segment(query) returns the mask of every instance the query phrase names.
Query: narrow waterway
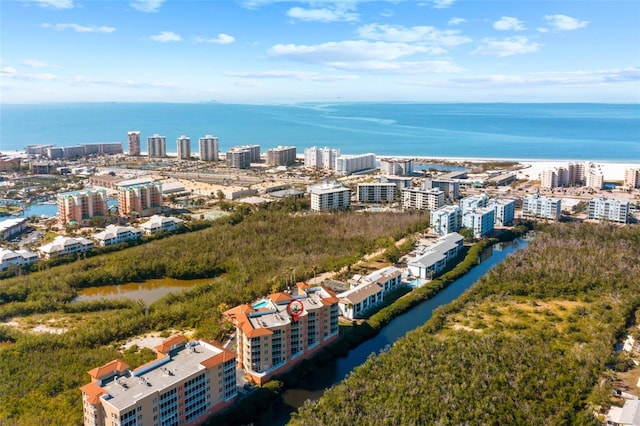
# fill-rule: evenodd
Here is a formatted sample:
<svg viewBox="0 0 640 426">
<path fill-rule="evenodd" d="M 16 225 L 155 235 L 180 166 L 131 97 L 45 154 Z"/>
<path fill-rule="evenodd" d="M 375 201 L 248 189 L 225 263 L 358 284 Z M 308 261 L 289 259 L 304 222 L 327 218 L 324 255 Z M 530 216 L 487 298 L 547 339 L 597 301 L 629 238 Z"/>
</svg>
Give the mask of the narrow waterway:
<svg viewBox="0 0 640 426">
<path fill-rule="evenodd" d="M 494 266 L 502 261 L 510 254 L 525 247 L 527 240 L 517 240 L 510 243 L 504 243 L 488 248 L 481 257 L 481 263 L 464 276 L 457 280 L 441 291 L 437 295 L 391 321 L 379 334 L 349 352 L 346 357 L 334 359 L 322 368 L 315 371 L 306 380 L 303 388 L 290 389 L 285 392 L 282 407 L 276 418 L 263 423 L 258 421 L 255 425 L 283 425 L 287 423 L 292 413 L 309 399 L 316 400 L 320 398 L 326 389 L 342 380 L 356 367 L 364 363 L 371 353 L 376 353 L 390 345 L 410 331 L 422 325 L 431 318 L 432 312 L 435 308 L 449 303 L 457 298 Z"/>
</svg>

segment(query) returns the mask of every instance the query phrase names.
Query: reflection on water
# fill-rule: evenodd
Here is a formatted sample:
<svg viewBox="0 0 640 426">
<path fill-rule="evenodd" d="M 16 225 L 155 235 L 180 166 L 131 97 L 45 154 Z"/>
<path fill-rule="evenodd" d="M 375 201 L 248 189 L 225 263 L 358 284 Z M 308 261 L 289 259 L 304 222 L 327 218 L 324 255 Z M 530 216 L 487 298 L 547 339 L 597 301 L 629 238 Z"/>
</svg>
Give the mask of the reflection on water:
<svg viewBox="0 0 640 426">
<path fill-rule="evenodd" d="M 103 299 L 112 299 L 125 298 L 141 300 L 148 305 L 156 301 L 166 295 L 173 292 L 177 292 L 189 289 L 201 284 L 208 283 L 214 280 L 213 278 L 190 280 L 181 280 L 170 278 L 164 278 L 160 279 L 153 279 L 140 282 L 134 282 L 117 285 L 113 285 L 85 288 L 78 291 L 79 295 L 74 301 L 93 301 Z"/>
</svg>

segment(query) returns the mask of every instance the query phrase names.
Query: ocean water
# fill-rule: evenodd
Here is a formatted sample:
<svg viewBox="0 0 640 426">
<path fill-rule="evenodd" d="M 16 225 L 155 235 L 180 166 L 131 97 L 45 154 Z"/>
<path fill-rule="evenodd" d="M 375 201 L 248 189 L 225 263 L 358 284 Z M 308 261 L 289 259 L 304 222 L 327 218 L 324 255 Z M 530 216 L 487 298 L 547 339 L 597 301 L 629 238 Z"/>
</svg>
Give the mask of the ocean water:
<svg viewBox="0 0 640 426">
<path fill-rule="evenodd" d="M 176 152 L 176 139 L 182 135 L 190 136 L 193 153 L 198 152 L 198 138 L 208 134 L 219 137 L 220 151 L 242 144 L 260 144 L 262 151 L 281 145 L 296 146 L 299 153 L 311 146 L 338 148 L 345 154 L 368 153 L 409 156 L 621 161 L 640 161 L 640 104 L 466 104 L 378 103 L 309 103 L 290 105 L 257 105 L 210 103 L 186 104 L 158 103 L 87 103 L 83 104 L 19 105 L 0 105 L 0 151 L 22 150 L 28 144 L 53 144 L 61 146 L 101 142 L 122 142 L 126 151 L 127 131 L 141 130 L 141 149 L 146 151 L 146 138 L 156 133 L 167 137 L 167 152 Z"/>
</svg>

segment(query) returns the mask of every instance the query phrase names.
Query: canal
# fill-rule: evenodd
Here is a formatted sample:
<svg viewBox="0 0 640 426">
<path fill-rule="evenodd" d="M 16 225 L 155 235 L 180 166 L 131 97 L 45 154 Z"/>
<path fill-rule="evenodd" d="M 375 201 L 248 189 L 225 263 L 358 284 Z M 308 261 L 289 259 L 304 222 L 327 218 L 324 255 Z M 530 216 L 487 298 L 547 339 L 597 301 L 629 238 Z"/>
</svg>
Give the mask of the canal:
<svg viewBox="0 0 640 426">
<path fill-rule="evenodd" d="M 307 399 L 316 400 L 320 398 L 326 389 L 340 382 L 355 368 L 365 362 L 370 353 L 377 353 L 409 332 L 422 325 L 431 318 L 432 312 L 435 308 L 450 303 L 468 289 L 494 266 L 501 262 L 510 254 L 527 246 L 527 241 L 519 239 L 513 242 L 498 244 L 485 250 L 481 258 L 481 262 L 468 273 L 448 286 L 433 297 L 393 320 L 381 330 L 379 334 L 349 352 L 346 357 L 334 359 L 321 368 L 314 371 L 304 382 L 304 387 L 286 390 L 283 396 L 283 404 L 276 418 L 265 422 L 256 422 L 255 425 L 284 425 L 289 421 L 291 413 L 298 409 Z"/>
</svg>

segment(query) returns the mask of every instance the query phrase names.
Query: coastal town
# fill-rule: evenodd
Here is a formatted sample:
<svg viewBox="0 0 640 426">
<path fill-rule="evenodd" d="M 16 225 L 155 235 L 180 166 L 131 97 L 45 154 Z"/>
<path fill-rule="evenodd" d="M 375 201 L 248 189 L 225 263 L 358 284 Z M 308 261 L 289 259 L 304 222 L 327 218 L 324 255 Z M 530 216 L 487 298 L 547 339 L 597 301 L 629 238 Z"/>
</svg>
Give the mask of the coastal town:
<svg viewBox="0 0 640 426">
<path fill-rule="evenodd" d="M 295 146 L 281 146 L 262 151 L 259 145 L 236 146 L 221 154 L 217 137 L 206 135 L 198 140 L 198 152 L 191 153 L 191 139 L 183 135 L 176 140 L 177 154 L 167 154 L 166 138 L 156 134 L 147 138 L 147 152 L 141 152 L 141 132 L 129 132 L 126 153 L 121 143 L 88 144 L 68 147 L 33 145 L 1 159 L 2 183 L 0 190 L 7 218 L 0 222 L 2 277 L 28 273 L 46 262 L 64 263 L 107 250 L 118 250 L 176 233 L 191 232 L 190 224 L 200 221 L 214 221 L 229 214 L 230 205 L 258 206 L 288 199 L 308 201 L 308 215 L 350 210 L 361 213 L 422 211 L 428 214 L 430 224 L 410 253 L 402 253 L 395 263 L 342 279 L 330 274 L 303 282 L 292 277 L 289 288 L 225 310 L 222 315 L 235 329 L 228 341 L 220 343 L 176 334 L 161 340 L 151 339 L 158 359 L 133 369 L 118 359 L 88 371 L 91 382 L 81 387 L 85 425 L 107 425 L 110 418 L 122 425 L 147 424 L 199 424 L 231 406 L 236 400 L 316 354 L 339 338 L 339 321 L 355 323 L 369 316 L 389 299 L 433 280 L 458 261 L 466 243 L 496 236 L 524 221 L 561 222 L 605 222 L 621 226 L 636 226 L 640 217 L 640 165 L 624 169 L 624 180 L 611 179 L 593 162 L 572 162 L 543 169 L 534 177 L 532 167 L 515 161 L 461 161 L 379 156 L 373 153 L 343 155 L 338 149 L 311 147 L 299 155 Z M 56 216 L 19 217 L 30 202 L 57 206 Z M 629 346 L 637 352 L 635 340 Z"/>
</svg>

